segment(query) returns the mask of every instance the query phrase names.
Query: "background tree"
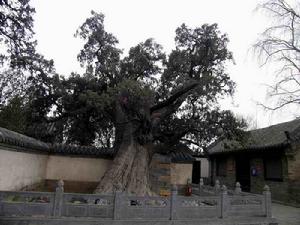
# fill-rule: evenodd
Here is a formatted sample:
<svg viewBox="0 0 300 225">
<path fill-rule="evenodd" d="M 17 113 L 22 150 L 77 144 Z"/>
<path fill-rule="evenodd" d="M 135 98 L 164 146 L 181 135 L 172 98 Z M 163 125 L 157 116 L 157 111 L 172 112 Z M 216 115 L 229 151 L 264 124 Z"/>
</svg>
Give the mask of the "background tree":
<svg viewBox="0 0 300 225">
<path fill-rule="evenodd" d="M 269 95 L 277 99 L 278 101 L 276 106 L 266 106 L 266 108 L 274 110 L 290 104 L 300 104 L 300 3 L 297 1 L 275 0 L 270 0 L 258 6 L 258 9 L 266 13 L 272 19 L 274 23 L 264 31 L 257 42 L 254 46 L 256 51 L 263 61 L 263 65 L 270 62 L 275 63 L 276 67 L 280 68 L 276 73 L 276 81 L 275 85 L 270 85 Z"/>
<path fill-rule="evenodd" d="M 30 4 L 30 0 L 0 0 L 0 44 L 1 48 L 0 55 L 0 114 L 10 116 L 6 113 L 12 110 L 19 115 L 17 108 L 22 108 L 26 109 L 19 119 L 18 118 L 14 121 L 2 116 L 0 122 L 2 126 L 41 139 L 46 140 L 41 131 L 46 129 L 47 125 L 40 123 L 45 122 L 45 118 L 49 112 L 55 101 L 53 98 L 53 82 L 57 76 L 54 69 L 53 61 L 45 59 L 42 55 L 36 52 L 36 46 L 37 42 L 34 38 L 33 23 L 33 16 L 36 10 Z M 23 121 L 26 118 L 21 128 L 15 124 L 19 121 Z M 11 126 L 8 122 L 12 122 Z"/>
<path fill-rule="evenodd" d="M 35 10 L 30 4 L 30 0 L 0 0 L 0 44 L 1 48 L 0 55 L 0 106 L 8 101 L 12 97 L 17 96 L 23 96 L 27 94 L 26 91 L 29 86 L 36 86 L 38 82 L 34 79 L 41 80 L 40 76 L 49 76 L 54 73 L 53 61 L 45 59 L 42 55 L 36 52 L 36 48 L 37 42 L 34 38 L 33 23 L 33 17 Z"/>
<path fill-rule="evenodd" d="M 0 127 L 4 127 L 10 130 L 12 130 L 21 133 L 25 133 L 26 125 L 27 125 L 26 110 L 27 110 L 22 98 L 15 96 L 15 97 L 11 99 L 7 105 L 1 109 L 0 114 Z"/>
</svg>

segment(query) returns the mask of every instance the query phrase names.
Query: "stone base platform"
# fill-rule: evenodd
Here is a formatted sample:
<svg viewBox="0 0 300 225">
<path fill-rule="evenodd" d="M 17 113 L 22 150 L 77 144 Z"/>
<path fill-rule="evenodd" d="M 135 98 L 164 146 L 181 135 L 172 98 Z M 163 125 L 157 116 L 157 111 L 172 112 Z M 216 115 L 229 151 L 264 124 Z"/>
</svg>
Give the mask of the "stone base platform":
<svg viewBox="0 0 300 225">
<path fill-rule="evenodd" d="M 275 218 L 237 218 L 215 219 L 191 220 L 128 220 L 119 220 L 87 218 L 61 218 L 57 219 L 53 218 L 46 218 L 20 217 L 16 218 L 8 217 L 0 217 L 0 225 L 278 225 Z"/>
</svg>

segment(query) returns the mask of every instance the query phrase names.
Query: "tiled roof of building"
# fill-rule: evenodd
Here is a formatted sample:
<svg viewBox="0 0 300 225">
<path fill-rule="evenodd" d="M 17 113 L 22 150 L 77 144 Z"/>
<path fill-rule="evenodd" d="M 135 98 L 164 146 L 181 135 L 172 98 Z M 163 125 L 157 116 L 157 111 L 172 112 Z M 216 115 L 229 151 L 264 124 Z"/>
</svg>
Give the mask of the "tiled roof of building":
<svg viewBox="0 0 300 225">
<path fill-rule="evenodd" d="M 30 152 L 34 151 L 40 153 L 60 155 L 79 156 L 88 156 L 104 158 L 112 158 L 114 154 L 113 149 L 99 148 L 91 146 L 81 146 L 61 144 L 49 144 L 13 131 L 0 127 L 0 144 L 9 146 L 18 147 L 17 151 Z"/>
<path fill-rule="evenodd" d="M 175 145 L 171 150 L 169 154 L 171 158 L 171 161 L 175 163 L 190 163 L 196 160 L 195 159 L 193 156 L 194 152 L 189 149 L 191 148 L 187 148 L 189 147 L 185 145 L 180 143 L 180 144 Z"/>
<path fill-rule="evenodd" d="M 274 149 L 279 148 L 288 144 L 292 141 L 300 140 L 300 119 L 296 119 L 291 121 L 274 125 L 264 128 L 253 130 L 246 132 L 245 139 L 243 142 L 235 140 L 230 140 L 224 139 L 226 140 L 217 141 L 210 146 L 209 145 L 208 152 L 210 155 L 231 152 L 242 151 L 246 151 L 268 149 Z"/>
<path fill-rule="evenodd" d="M 180 152 L 172 152 L 170 153 L 171 161 L 174 163 L 190 163 L 194 161 L 195 161 L 195 159 L 191 154 L 184 152 L 178 151 Z"/>
</svg>

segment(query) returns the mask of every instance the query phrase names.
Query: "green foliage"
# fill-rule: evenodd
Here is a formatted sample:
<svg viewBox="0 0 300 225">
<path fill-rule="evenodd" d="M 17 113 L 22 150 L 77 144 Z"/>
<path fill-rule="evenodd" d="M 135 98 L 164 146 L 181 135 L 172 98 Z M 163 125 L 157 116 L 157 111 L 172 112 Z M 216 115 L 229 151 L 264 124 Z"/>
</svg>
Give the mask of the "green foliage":
<svg viewBox="0 0 300 225">
<path fill-rule="evenodd" d="M 55 73 L 54 68 L 53 61 L 45 59 L 42 55 L 36 52 L 36 46 L 37 42 L 33 37 L 34 33 L 33 28 L 33 16 L 35 12 L 34 8 L 30 6 L 29 0 L 2 0 L 0 3 L 0 44 L 2 51 L 0 53 L 0 105 L 6 104 L 8 100 L 16 96 L 21 96 L 26 98 L 28 91 L 32 93 L 32 89 L 41 83 L 41 80 L 45 80 L 47 76 L 51 76 Z"/>
<path fill-rule="evenodd" d="M 0 16 L 0 35 L 1 33 L 0 44 L 6 47 L 7 54 L 1 52 L 2 64 L 5 60 L 10 59 L 10 63 L 14 66 L 18 63 L 20 57 L 22 57 L 30 55 L 30 52 L 33 51 L 36 43 L 32 41 L 33 33 L 33 13 L 36 11 L 29 4 L 29 0 L 1 0 L 0 3 L 1 7 Z"/>
<path fill-rule="evenodd" d="M 228 40 L 227 35 L 220 32 L 216 24 L 210 25 L 206 24 L 194 29 L 189 28 L 184 24 L 177 29 L 175 38 L 176 48 L 167 56 L 160 45 L 150 38 L 131 48 L 126 56 L 122 56 L 123 52 L 117 47 L 118 41 L 114 35 L 105 31 L 103 14 L 92 11 L 92 15 L 78 29 L 75 36 L 83 39 L 85 43 L 78 56 L 78 61 L 86 69 L 84 75 L 72 74 L 67 78 L 61 77 L 55 74 L 53 62 L 45 59 L 34 51 L 26 60 L 22 69 L 30 72 L 30 76 L 26 80 L 27 84 L 24 95 L 28 106 L 26 133 L 43 140 L 88 145 L 92 144 L 107 147 L 118 146 L 117 141 L 124 139 L 123 133 L 132 130 L 134 138 L 141 144 L 158 143 L 169 145 L 175 145 L 182 142 L 203 148 L 212 140 L 219 136 L 218 129 L 222 128 L 228 136 L 232 135 L 244 126 L 243 122 L 236 119 L 231 112 L 219 110 L 218 98 L 233 94 L 234 84 L 225 70 L 225 63 L 232 60 L 232 54 L 227 48 Z M 131 129 L 126 128 L 127 124 L 131 124 Z"/>
<path fill-rule="evenodd" d="M 17 96 L 13 98 L 12 98 L 9 103 L 5 106 L 0 108 L 0 127 L 3 127 L 10 130 L 21 133 L 24 133 L 26 128 L 27 123 L 26 112 L 26 107 L 23 102 L 23 99 Z"/>
</svg>

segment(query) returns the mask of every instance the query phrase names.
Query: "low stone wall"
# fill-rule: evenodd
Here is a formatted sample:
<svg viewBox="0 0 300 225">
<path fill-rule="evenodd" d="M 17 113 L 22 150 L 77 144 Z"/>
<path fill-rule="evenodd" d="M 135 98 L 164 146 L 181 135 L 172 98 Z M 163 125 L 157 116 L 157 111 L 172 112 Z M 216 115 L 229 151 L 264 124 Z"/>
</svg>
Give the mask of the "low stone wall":
<svg viewBox="0 0 300 225">
<path fill-rule="evenodd" d="M 253 221 L 253 217 L 259 219 L 263 217 L 267 219 L 264 224 L 276 224 L 272 218 L 271 207 L 271 195 L 267 186 L 262 195 L 244 195 L 239 192 L 235 194 L 228 194 L 227 189 L 224 185 L 219 193 L 211 196 L 181 196 L 177 195 L 177 191 L 174 187 L 170 197 L 147 196 L 133 196 L 118 192 L 113 195 L 85 194 L 78 194 L 64 193 L 64 189 L 63 182 L 59 182 L 55 192 L 50 193 L 28 192 L 8 192 L 0 191 L 0 220 L 3 218 L 15 218 L 30 217 L 39 219 L 44 218 L 44 222 L 50 219 L 56 218 L 57 219 L 62 218 L 65 220 L 68 218 L 94 218 L 116 220 L 146 220 L 150 221 L 157 220 L 172 220 L 176 221 L 180 220 L 199 221 L 205 219 L 213 219 L 213 221 L 222 223 L 223 219 L 230 218 L 237 224 L 235 219 L 246 218 Z"/>
<path fill-rule="evenodd" d="M 31 153 L 17 152 L 18 149 L 14 149 L 7 146 L 0 145 L 0 190 L 19 190 L 26 187 L 26 186 L 30 186 L 40 182 L 45 179 L 46 175 L 46 170 L 48 155 L 39 154 Z"/>
</svg>

